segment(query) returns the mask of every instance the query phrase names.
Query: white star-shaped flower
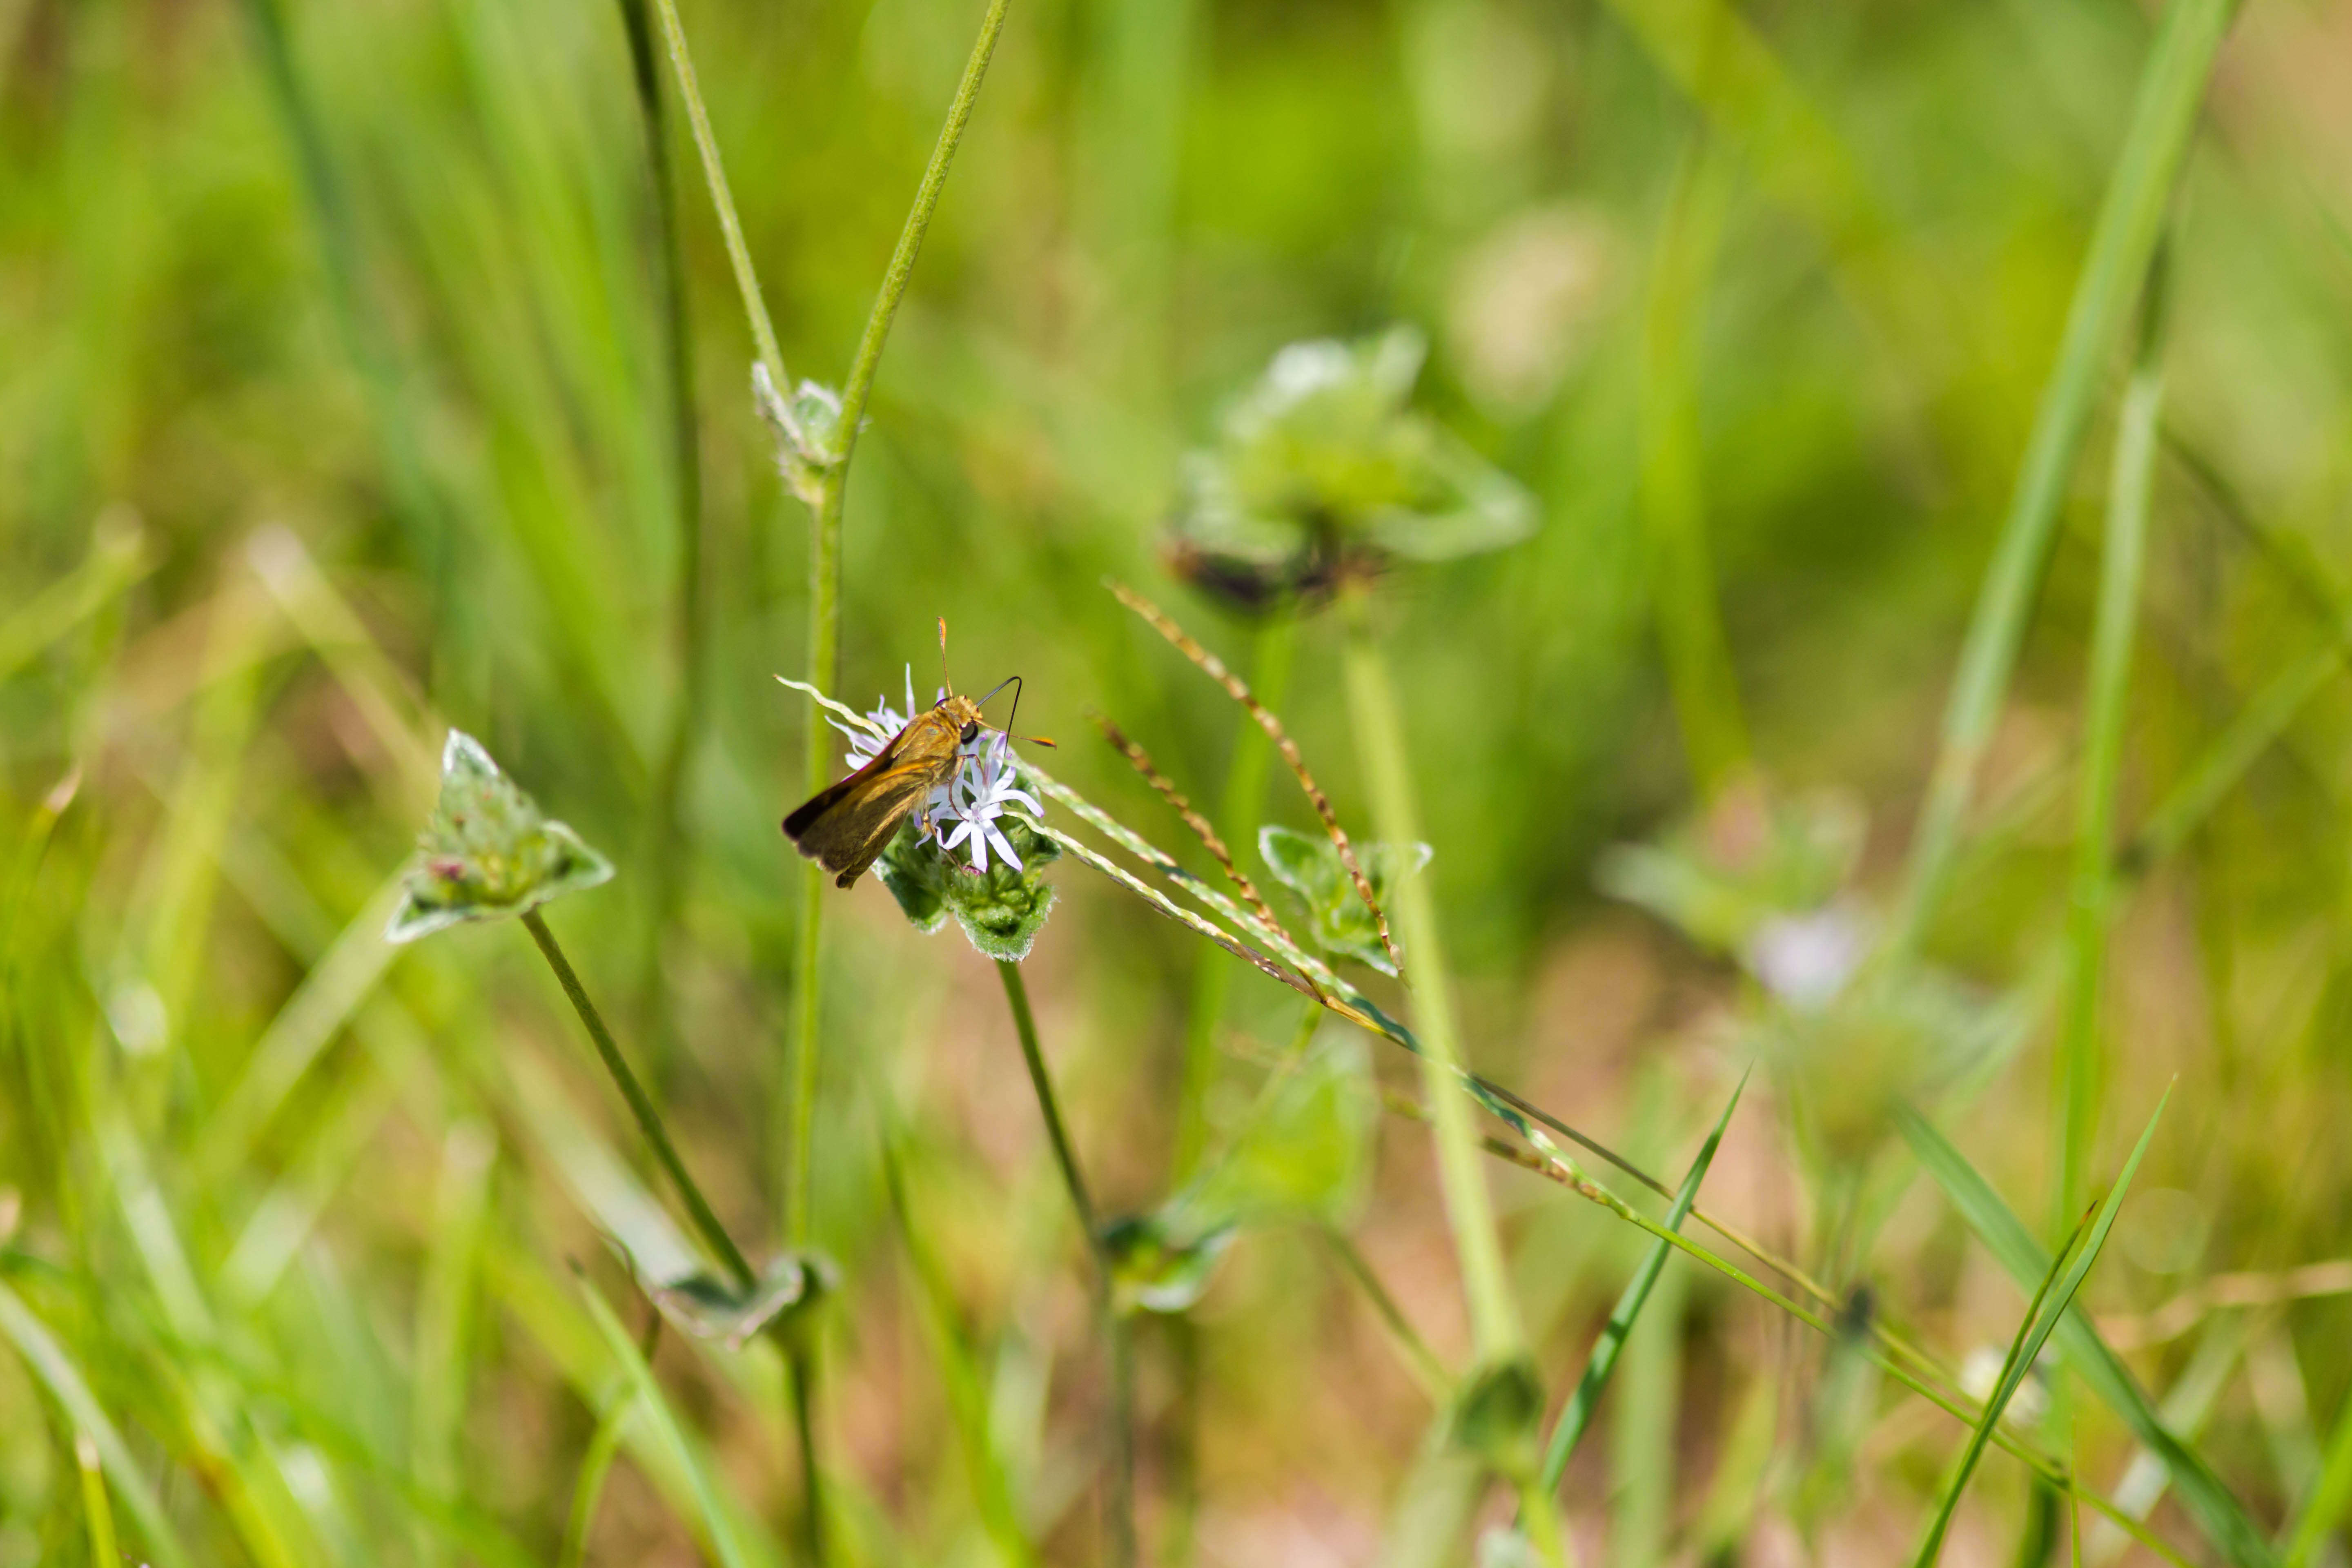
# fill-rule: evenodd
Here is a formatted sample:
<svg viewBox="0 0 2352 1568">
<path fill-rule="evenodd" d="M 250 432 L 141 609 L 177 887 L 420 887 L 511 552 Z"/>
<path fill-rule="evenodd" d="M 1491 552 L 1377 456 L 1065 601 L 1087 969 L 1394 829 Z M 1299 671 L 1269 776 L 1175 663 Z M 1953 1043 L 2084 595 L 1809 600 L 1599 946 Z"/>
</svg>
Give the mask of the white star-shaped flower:
<svg viewBox="0 0 2352 1568">
<path fill-rule="evenodd" d="M 884 733 L 879 737 L 828 716 L 826 721 L 848 738 L 847 756 L 848 765 L 853 771 L 869 763 L 911 720 L 915 710 L 911 683 L 911 665 L 906 666 L 906 709 L 903 713 L 889 705 L 886 695 L 877 698 L 877 706 L 864 716 Z"/>
<path fill-rule="evenodd" d="M 986 873 L 992 844 L 998 857 L 1018 871 L 1024 865 L 996 820 L 1019 805 L 1032 820 L 1042 816 L 1042 806 L 1031 795 L 1018 787 L 1018 774 L 1010 759 L 1005 736 L 1000 731 L 986 731 L 966 749 L 956 773 L 948 784 L 933 791 L 925 808 L 926 817 L 946 852 L 968 844 L 965 851 L 974 873 Z"/>
</svg>

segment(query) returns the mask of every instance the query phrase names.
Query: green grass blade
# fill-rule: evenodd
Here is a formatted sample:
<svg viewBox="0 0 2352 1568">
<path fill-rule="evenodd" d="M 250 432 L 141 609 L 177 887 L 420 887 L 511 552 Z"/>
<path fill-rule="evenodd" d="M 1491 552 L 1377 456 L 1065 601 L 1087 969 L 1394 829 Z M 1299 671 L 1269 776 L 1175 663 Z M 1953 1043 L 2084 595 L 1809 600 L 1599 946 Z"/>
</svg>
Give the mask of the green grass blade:
<svg viewBox="0 0 2352 1568">
<path fill-rule="evenodd" d="M 1685 153 L 1653 264 L 1641 334 L 1638 483 L 1639 510 L 1650 559 L 1654 611 L 1691 774 L 1702 799 L 1711 798 L 1751 764 L 1750 742 L 1724 627 L 1706 529 L 1695 344 L 1719 247 L 1734 171 L 1730 152 L 1706 138 Z"/>
<path fill-rule="evenodd" d="M 737 1536 L 734 1522 L 701 1451 L 689 1439 L 633 1340 L 600 1294 L 583 1279 L 579 1291 L 597 1331 L 631 1388 L 630 1396 L 646 1417 L 657 1440 L 668 1449 L 687 1477 L 702 1517 L 703 1528 L 712 1550 L 723 1568 L 751 1568 L 751 1562 Z"/>
<path fill-rule="evenodd" d="M 90 1544 L 92 1568 L 114 1568 L 121 1560 L 114 1521 L 103 1479 L 101 1456 L 89 1433 L 77 1430 L 74 1446 Z"/>
<path fill-rule="evenodd" d="M 2296 1518 L 2283 1558 L 2284 1568 L 2309 1568 L 2326 1536 L 2340 1523 L 2352 1501 L 2352 1399 L 2347 1400 L 2329 1438 L 2320 1476 Z"/>
<path fill-rule="evenodd" d="M 1626 1339 L 1674 1249 L 1664 1240 L 1654 1240 L 1622 1292 L 1555 1426 L 1544 1458 L 1541 1478 L 1546 1495 L 1556 1492 L 1574 1451 L 1612 1375 Z M 1677 1190 L 1664 1224 L 1668 1229 L 1678 1230 L 1687 1216 L 1748 1079 L 1745 1073 Z"/>
<path fill-rule="evenodd" d="M 950 1414 L 982 1525 L 1003 1563 L 1013 1568 L 1030 1568 L 1040 1559 L 1024 1530 L 1016 1494 L 991 1428 L 986 1379 L 941 1264 L 929 1247 L 908 1199 L 901 1152 L 895 1130 L 885 1130 L 881 1152 L 884 1182 L 922 1306 L 924 1321 L 937 1355 Z"/>
<path fill-rule="evenodd" d="M 612 1399 L 599 1419 L 580 1465 L 558 1563 L 560 1568 L 583 1568 L 588 1539 L 592 1532 L 604 1487 L 630 1422 L 638 1409 L 635 1399 L 625 1393 Z"/>
<path fill-rule="evenodd" d="M 1999 1382 L 1967 1444 L 1916 1557 L 1916 1568 L 1926 1568 L 1937 1560 L 1952 1516 L 2001 1414 L 2030 1371 L 2056 1324 L 2063 1317 L 2104 1247 L 2132 1181 L 2151 1141 L 2171 1091 L 2168 1087 L 2092 1223 L 2089 1233 L 2074 1253 L 2062 1277 L 2055 1272 L 2067 1255 L 2063 1250 L 2038 1288 Z"/>
<path fill-rule="evenodd" d="M 480 1252 L 488 1227 L 490 1189 L 499 1148 L 495 1132 L 485 1123 L 471 1120 L 457 1122 L 445 1136 L 432 1226 L 418 1296 L 412 1386 L 411 1466 L 419 1487 L 433 1496 L 457 1496 L 462 1489 L 459 1447 L 469 1376 L 469 1329 Z M 427 1541 L 422 1554 L 426 1562 L 446 1562 L 436 1542 Z"/>
<path fill-rule="evenodd" d="M 2166 1427 L 2144 1390 L 2081 1311 L 2070 1310 L 2056 1324 L 2054 1334 L 2069 1366 L 2162 1463 L 2183 1503 L 2209 1540 L 2235 1568 L 2265 1568 L 2273 1560 L 2270 1548 L 2235 1497 L 2196 1453 Z M 1897 1124 L 1917 1157 L 1994 1258 L 2021 1285 L 2042 1277 L 2050 1268 L 2050 1258 L 2021 1221 L 1973 1166 L 1918 1113 L 1905 1108 L 1896 1112 Z"/>
<path fill-rule="evenodd" d="M 145 1477 L 140 1471 L 121 1436 L 97 1401 L 85 1378 L 44 1323 L 14 1291 L 0 1282 L 0 1336 L 14 1346 L 36 1378 L 47 1388 L 77 1428 L 87 1436 L 143 1537 L 148 1551 L 161 1568 L 191 1568 L 193 1560 Z"/>
<path fill-rule="evenodd" d="M 2159 255 L 2148 281 L 2136 367 L 2124 398 L 2106 510 L 2100 584 L 2088 669 L 2068 947 L 2069 985 L 2059 1057 L 2061 1083 L 2055 1212 L 2062 1218 L 2078 1213 L 2085 1201 L 2086 1166 L 2096 1129 L 2102 1073 L 2099 1026 L 2107 931 L 2114 892 L 2114 824 L 2163 395 L 2162 324 L 2166 269 Z"/>
<path fill-rule="evenodd" d="M 2110 353 L 2152 261 L 2164 216 L 2235 0 L 2172 0 L 2144 69 L 2133 114 L 2077 283 L 2053 368 L 2045 384 L 2002 531 L 1980 590 L 1943 721 L 1941 745 L 1913 847 L 1891 950 L 1906 952 L 1919 941 L 1948 879 L 1978 764 L 1991 739 L 2056 528 L 2060 508 Z"/>
<path fill-rule="evenodd" d="M 1956 1507 L 1991 1434 L 2039 1348 L 2040 1339 L 2034 1332 L 2042 1317 L 2042 1310 L 2083 1234 L 2080 1225 L 2033 1291 L 2003 1359 L 1993 1394 L 1987 1400 L 1960 1458 L 1946 1485 L 1915 1561 L 1923 1568 L 1936 1560 Z"/>
</svg>

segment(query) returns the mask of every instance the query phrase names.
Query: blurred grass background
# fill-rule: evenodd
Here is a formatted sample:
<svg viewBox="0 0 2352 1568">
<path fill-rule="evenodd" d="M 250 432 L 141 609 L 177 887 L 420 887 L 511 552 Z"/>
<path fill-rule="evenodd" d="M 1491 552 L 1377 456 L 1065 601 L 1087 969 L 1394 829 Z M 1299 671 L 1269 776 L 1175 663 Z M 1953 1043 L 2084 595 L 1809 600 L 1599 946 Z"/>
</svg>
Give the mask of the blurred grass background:
<svg viewBox="0 0 2352 1568">
<path fill-rule="evenodd" d="M 604 849 L 622 875 L 551 917 L 672 1106 L 689 1162 L 741 1237 L 777 1231 L 772 1102 L 783 1073 L 794 869 L 774 823 L 793 804 L 803 709 L 806 517 L 782 490 L 745 381 L 751 353 L 682 132 L 678 182 L 699 424 L 708 697 L 693 728 L 681 834 L 658 820 L 656 781 L 685 685 L 658 248 L 617 9 L 594 0 L 0 0 L 0 1566 L 76 1560 L 88 1547 L 76 1433 L 119 1446 L 194 1562 L 552 1561 L 619 1362 L 567 1276 L 572 1261 L 636 1333 L 643 1308 L 598 1230 L 637 1245 L 662 1228 L 625 1131 L 517 932 L 468 928 L 394 959 L 377 940 L 445 721 Z M 1156 563 L 1179 458 L 1283 342 L 1420 324 L 1433 342 L 1420 400 L 1539 495 L 1544 523 L 1513 550 L 1383 584 L 1475 1065 L 1664 1171 L 1678 1171 L 1754 1049 L 1752 987 L 1664 926 L 1603 898 L 1594 858 L 1697 803 L 1707 746 L 1678 726 L 1656 615 L 1676 570 L 1644 533 L 1662 509 L 1702 530 L 1727 673 L 1714 709 L 1780 794 L 1846 791 L 1869 812 L 1856 897 L 1885 901 L 1933 751 L 1956 653 L 2148 50 L 2153 13 L 2121 0 L 1968 5 L 1906 0 L 1733 13 L 1706 0 L 1019 0 L 877 382 L 848 492 L 844 697 L 928 680 L 934 617 L 960 688 L 1024 676 L 1024 728 L 1063 737 L 1059 771 L 1173 844 L 1181 833 L 1084 722 L 1090 708 L 1142 739 L 1195 799 L 1215 800 L 1235 715 L 1098 586 L 1142 583 L 1241 668 L 1251 635 Z M 2259 0 L 2225 46 L 2172 232 L 2168 399 L 2119 820 L 2127 833 L 2259 690 L 2326 655 L 2352 582 L 2352 10 L 2316 0 Z M 877 1160 L 877 1104 L 905 1119 L 910 1206 L 953 1289 L 1022 1517 L 1052 1561 L 1092 1560 L 1085 1279 L 987 966 L 952 936 L 924 940 L 870 883 L 843 897 L 827 946 L 818 1237 L 849 1283 L 829 1334 L 825 1441 L 851 1561 L 984 1562 L 991 1551 Z M 2110 1256 L 2085 1293 L 2102 1316 L 2141 1314 L 2208 1278 L 2351 1254 L 2352 821 L 2342 685 L 2318 689 L 2181 851 L 2130 892 L 2118 918 L 2095 1181 L 2179 1074 L 2176 1098 Z M 1958 1430 L 1915 1400 L 1832 1412 L 1817 1343 L 1680 1263 L 1630 1352 L 1565 1508 L 1586 1559 L 1882 1562 L 1903 1551 Z M 1192 1325 L 1142 1342 L 1146 1534 L 1163 1561 L 1355 1563 L 1369 1561 L 1432 1409 L 1328 1252 L 1245 1240 Z M 837 379 L 855 342 L 978 18 L 945 0 L 692 4 L 684 19 L 793 374 Z M 2063 942 L 2083 685 L 2112 397 L 2079 465 L 2019 679 L 1991 748 L 1974 853 L 1932 933 L 1932 951 L 1979 994 L 2010 997 Z M 1064 904 L 1028 966 L 1077 1138 L 1113 1212 L 1165 1188 L 1196 942 L 1066 865 Z M 2352 1310 L 2339 1297 L 2219 1314 L 2135 1354 L 2267 1526 L 2308 1497 L 2352 1385 Z M 683 1451 L 636 1421 L 590 1538 L 592 1561 L 689 1562 L 709 1531 L 689 1479 L 705 1455 L 740 1516 L 746 1561 L 782 1560 L 791 1450 L 764 1347 L 740 1356 L 669 1340 L 654 1365 L 691 1434 Z M 2021 1299 L 1924 1183 L 1832 1268 L 1953 1361 L 2006 1340 Z M 1634 1240 L 1532 1177 L 1493 1172 L 1547 1383 L 1558 1387 L 1632 1268 Z M 1465 1334 L 1423 1132 L 1391 1122 L 1358 1246 L 1444 1361 Z M 1709 1181 L 1719 1210 L 1809 1258 L 1833 1252 L 1822 1172 L 1760 1085 Z M 2051 1208 L 2053 1028 L 2037 1026 L 1953 1129 L 2037 1226 Z M 1364 818 L 1339 696 L 1338 638 L 1310 620 L 1283 709 L 1344 817 Z M 1996 1457 L 1949 1557 L 2008 1561 L 2023 1473 Z M 1244 1058 L 1287 1038 L 1284 994 L 1237 977 L 1227 1030 Z M 2076 1454 L 2112 1489 L 2128 1435 L 2077 1400 Z"/>
</svg>

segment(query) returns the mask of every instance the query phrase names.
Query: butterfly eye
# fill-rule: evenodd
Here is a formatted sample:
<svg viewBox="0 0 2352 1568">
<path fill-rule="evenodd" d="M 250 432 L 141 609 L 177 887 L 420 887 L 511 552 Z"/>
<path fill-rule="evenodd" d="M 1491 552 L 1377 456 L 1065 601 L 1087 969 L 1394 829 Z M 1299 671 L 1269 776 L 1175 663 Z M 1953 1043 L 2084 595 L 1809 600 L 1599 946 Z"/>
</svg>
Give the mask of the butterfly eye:
<svg viewBox="0 0 2352 1568">
<path fill-rule="evenodd" d="M 968 721 L 962 727 L 960 737 L 961 743 L 970 744 L 975 740 L 981 727 L 977 721 Z"/>
</svg>

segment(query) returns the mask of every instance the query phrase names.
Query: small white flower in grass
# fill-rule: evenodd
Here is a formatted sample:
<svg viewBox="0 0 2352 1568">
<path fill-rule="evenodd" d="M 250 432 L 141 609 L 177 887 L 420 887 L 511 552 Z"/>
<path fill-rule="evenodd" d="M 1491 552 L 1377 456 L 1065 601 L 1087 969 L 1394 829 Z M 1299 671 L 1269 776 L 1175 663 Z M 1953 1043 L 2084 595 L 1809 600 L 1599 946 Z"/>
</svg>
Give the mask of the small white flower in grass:
<svg viewBox="0 0 2352 1568">
<path fill-rule="evenodd" d="M 1776 916 L 1757 931 L 1746 955 L 1749 968 L 1780 1000 L 1801 1011 L 1818 1011 L 1837 998 L 1867 954 L 1869 931 L 1857 911 L 1842 904 L 1832 904 L 1806 914 Z"/>
<path fill-rule="evenodd" d="M 1033 821 L 1043 815 L 1041 804 L 1020 787 L 1003 732 L 987 731 L 965 750 L 963 760 L 949 784 L 933 791 L 924 811 L 946 852 L 969 843 L 965 852 L 975 873 L 987 872 L 991 844 L 1000 858 L 1018 871 L 1024 868 L 996 820 L 1018 805 Z"/>
<path fill-rule="evenodd" d="M 892 709 L 886 695 L 877 697 L 877 706 L 864 716 L 883 732 L 880 737 L 828 716 L 826 721 L 848 738 L 847 763 L 853 771 L 869 763 L 898 731 L 910 722 L 915 710 L 911 683 L 911 665 L 906 667 L 905 712 Z"/>
</svg>

